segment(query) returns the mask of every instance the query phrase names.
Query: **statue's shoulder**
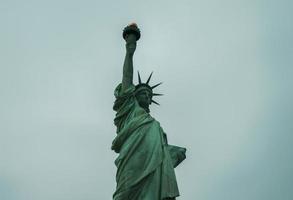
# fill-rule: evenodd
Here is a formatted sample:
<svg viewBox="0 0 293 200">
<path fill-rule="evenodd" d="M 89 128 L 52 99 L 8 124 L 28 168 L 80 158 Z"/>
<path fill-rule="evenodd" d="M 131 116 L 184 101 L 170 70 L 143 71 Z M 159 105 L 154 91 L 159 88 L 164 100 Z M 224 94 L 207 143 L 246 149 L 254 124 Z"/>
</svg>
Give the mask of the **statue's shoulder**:
<svg viewBox="0 0 293 200">
<path fill-rule="evenodd" d="M 130 85 L 126 90 L 122 90 L 122 83 L 120 83 L 115 87 L 114 92 L 114 96 L 117 98 L 122 97 L 126 97 L 134 94 L 135 88 L 135 86 L 134 85 Z"/>
<path fill-rule="evenodd" d="M 125 107 L 129 107 L 128 105 L 136 103 L 135 102 L 135 94 L 134 96 L 135 87 L 134 85 L 130 86 L 127 90 L 123 91 L 122 90 L 122 85 L 121 83 L 117 85 L 114 91 L 114 95 L 116 99 L 115 100 L 113 108 L 113 110 L 117 111 L 123 109 Z"/>
</svg>

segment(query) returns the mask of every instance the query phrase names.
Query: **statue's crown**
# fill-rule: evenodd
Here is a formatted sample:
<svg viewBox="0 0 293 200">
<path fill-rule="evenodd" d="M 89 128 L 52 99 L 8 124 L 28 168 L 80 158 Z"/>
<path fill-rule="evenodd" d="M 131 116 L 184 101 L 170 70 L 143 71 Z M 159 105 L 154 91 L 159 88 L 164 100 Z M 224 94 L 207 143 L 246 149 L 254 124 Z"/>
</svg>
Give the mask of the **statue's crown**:
<svg viewBox="0 0 293 200">
<path fill-rule="evenodd" d="M 138 91 L 147 89 L 148 90 L 151 92 L 152 96 L 161 96 L 164 94 L 154 93 L 153 94 L 153 89 L 162 84 L 162 82 L 159 83 L 154 85 L 155 86 L 150 86 L 149 83 L 152 76 L 153 72 L 151 73 L 146 82 L 147 83 L 142 83 L 139 71 L 138 72 L 138 82 L 139 82 L 135 87 L 135 92 L 137 93 Z M 152 99 L 152 103 L 154 103 L 158 105 L 160 105 L 160 104 Z"/>
</svg>

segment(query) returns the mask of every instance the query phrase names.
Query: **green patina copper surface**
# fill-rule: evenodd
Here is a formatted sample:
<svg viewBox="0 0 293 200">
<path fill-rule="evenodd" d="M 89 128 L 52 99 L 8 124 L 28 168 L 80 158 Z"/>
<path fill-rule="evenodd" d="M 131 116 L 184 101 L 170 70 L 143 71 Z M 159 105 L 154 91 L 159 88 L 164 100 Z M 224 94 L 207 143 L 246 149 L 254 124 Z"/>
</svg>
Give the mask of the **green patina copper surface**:
<svg viewBox="0 0 293 200">
<path fill-rule="evenodd" d="M 148 87 L 144 90 L 140 89 L 138 92 L 132 82 L 132 76 L 133 70 L 132 61 L 132 57 L 136 47 L 137 33 L 135 34 L 136 26 L 132 25 L 131 30 L 128 36 L 124 31 L 123 35 L 126 41 L 126 55 L 123 68 L 123 75 L 122 82 L 116 88 L 114 94 L 116 99 L 113 108 L 116 112 L 116 116 L 114 122 L 117 128 L 117 135 L 112 144 L 112 149 L 119 155 L 115 162 L 117 169 L 116 179 L 117 185 L 115 193 L 113 195 L 113 200 L 152 200 L 175 199 L 179 194 L 174 168 L 185 159 L 185 153 L 186 149 L 178 146 L 169 145 L 167 141 L 167 137 L 158 121 L 151 116 L 149 112 L 149 106 L 152 101 L 152 92 Z"/>
</svg>

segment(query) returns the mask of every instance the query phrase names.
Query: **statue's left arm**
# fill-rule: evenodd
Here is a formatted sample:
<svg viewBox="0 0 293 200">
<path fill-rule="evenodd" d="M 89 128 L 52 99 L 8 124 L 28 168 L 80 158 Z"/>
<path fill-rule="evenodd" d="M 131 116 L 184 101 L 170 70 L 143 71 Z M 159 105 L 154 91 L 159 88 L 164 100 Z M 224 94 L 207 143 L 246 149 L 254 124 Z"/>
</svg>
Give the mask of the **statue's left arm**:
<svg viewBox="0 0 293 200">
<path fill-rule="evenodd" d="M 166 133 L 164 133 L 163 136 L 167 146 L 167 148 L 170 154 L 173 164 L 173 166 L 174 168 L 178 166 L 184 159 L 185 161 L 186 155 L 186 148 L 173 145 L 168 144 L 168 141 Z"/>
</svg>

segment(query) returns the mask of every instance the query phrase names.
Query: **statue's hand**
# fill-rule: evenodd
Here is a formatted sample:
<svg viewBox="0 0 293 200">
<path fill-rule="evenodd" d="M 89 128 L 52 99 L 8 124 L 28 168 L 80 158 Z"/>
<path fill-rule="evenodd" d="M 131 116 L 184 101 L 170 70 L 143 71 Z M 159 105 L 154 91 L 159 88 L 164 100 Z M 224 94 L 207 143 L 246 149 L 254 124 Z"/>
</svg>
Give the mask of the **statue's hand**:
<svg viewBox="0 0 293 200">
<path fill-rule="evenodd" d="M 173 164 L 173 166 L 174 168 L 178 166 L 186 157 L 186 148 L 176 146 L 172 145 L 168 145 L 167 147 L 169 151 Z"/>
<path fill-rule="evenodd" d="M 127 53 L 131 54 L 132 55 L 133 55 L 136 49 L 136 36 L 133 34 L 129 34 L 131 35 L 127 35 L 125 39 L 126 41 L 126 49 Z"/>
</svg>

